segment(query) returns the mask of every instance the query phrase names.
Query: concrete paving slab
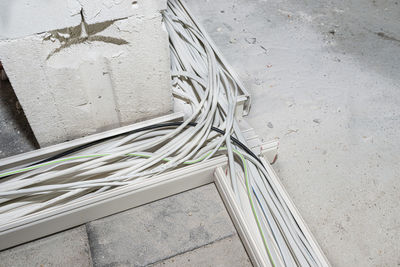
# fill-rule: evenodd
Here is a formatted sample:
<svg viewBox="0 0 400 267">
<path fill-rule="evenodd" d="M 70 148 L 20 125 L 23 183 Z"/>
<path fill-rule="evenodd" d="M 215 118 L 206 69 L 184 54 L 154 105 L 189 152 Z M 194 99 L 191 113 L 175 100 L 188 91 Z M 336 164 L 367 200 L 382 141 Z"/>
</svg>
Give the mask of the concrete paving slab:
<svg viewBox="0 0 400 267">
<path fill-rule="evenodd" d="M 38 266 L 42 267 L 49 266 L 91 266 L 90 252 L 86 232 L 85 226 L 82 226 L 62 232 L 34 241 L 0 252 L 0 267 L 13 267 Z"/>
<path fill-rule="evenodd" d="M 236 231 L 225 208 L 214 184 L 210 184 L 124 212 L 88 223 L 87 228 L 93 262 L 93 266 L 145 266 L 183 253 L 236 234 Z"/>
<path fill-rule="evenodd" d="M 247 255 L 242 243 L 237 235 L 224 239 L 194 250 L 182 254 L 152 265 L 154 267 L 195 266 L 201 267 L 204 266 L 234 267 L 236 266 L 241 267 L 252 266 L 251 262 Z"/>
</svg>

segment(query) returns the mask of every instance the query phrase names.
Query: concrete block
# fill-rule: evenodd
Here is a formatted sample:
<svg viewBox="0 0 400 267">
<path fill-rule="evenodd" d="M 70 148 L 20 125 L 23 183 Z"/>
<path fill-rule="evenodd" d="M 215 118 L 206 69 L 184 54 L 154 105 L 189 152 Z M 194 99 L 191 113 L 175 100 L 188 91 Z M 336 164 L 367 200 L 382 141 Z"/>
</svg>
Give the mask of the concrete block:
<svg viewBox="0 0 400 267">
<path fill-rule="evenodd" d="M 27 36 L 36 33 L 79 25 L 81 20 L 80 16 L 81 6 L 77 0 L 57 0 L 47 1 L 41 0 L 37 1 L 31 0 L 2 0 L 0 3 L 0 39 L 10 39 Z"/>
<path fill-rule="evenodd" d="M 180 266 L 194 266 L 199 267 L 204 266 L 234 267 L 237 266 L 239 267 L 252 266 L 249 258 L 238 236 L 234 234 L 234 236 L 221 240 L 215 242 L 200 248 L 176 256 L 152 265 L 154 267 L 159 267 L 163 266 L 167 267 Z"/>
<path fill-rule="evenodd" d="M 214 184 L 211 184 L 173 196 L 112 216 L 88 223 L 87 227 L 93 263 L 94 266 L 142 266 L 158 262 L 164 259 L 183 253 L 236 234 L 235 229 L 216 189 Z"/>
<path fill-rule="evenodd" d="M 0 40 L 0 58 L 38 142 L 42 146 L 53 144 L 167 113 L 172 110 L 172 96 L 170 82 L 170 73 L 168 39 L 167 33 L 162 27 L 160 8 L 164 8 L 166 1 L 139 1 L 135 3 L 129 2 L 129 10 L 126 6 L 128 1 L 119 1 L 120 5 L 110 4 L 117 1 L 103 1 L 101 5 L 96 1 L 82 1 L 82 8 L 77 25 L 30 35 L 24 38 Z"/>
<path fill-rule="evenodd" d="M 154 10 L 161 10 L 166 8 L 166 1 L 149 1 L 141 0 L 137 1 L 127 0 L 66 0 L 54 0 L 50 1 L 40 0 L 4 0 L 0 2 L 0 40 L 5 39 L 14 39 L 28 36 L 34 34 L 80 25 L 82 15 L 87 23 L 90 24 L 113 20 L 117 18 L 125 18 L 136 15 L 143 16 L 154 16 Z"/>
<path fill-rule="evenodd" d="M 141 0 L 137 1 L 131 0 L 103 0 L 99 1 L 87 0 L 78 0 L 81 6 L 83 11 L 83 15 L 87 23 L 92 24 L 115 19 L 116 17 L 123 18 L 133 16 L 138 16 L 151 17 L 155 15 L 153 10 L 164 10 L 167 8 L 166 1 L 162 0 L 151 0 L 153 1 L 145 0 Z"/>
<path fill-rule="evenodd" d="M 83 226 L 78 227 L 31 242 L 0 252 L 0 267 L 12 266 L 14 267 L 35 266 L 91 266 L 90 252 L 85 227 Z"/>
</svg>

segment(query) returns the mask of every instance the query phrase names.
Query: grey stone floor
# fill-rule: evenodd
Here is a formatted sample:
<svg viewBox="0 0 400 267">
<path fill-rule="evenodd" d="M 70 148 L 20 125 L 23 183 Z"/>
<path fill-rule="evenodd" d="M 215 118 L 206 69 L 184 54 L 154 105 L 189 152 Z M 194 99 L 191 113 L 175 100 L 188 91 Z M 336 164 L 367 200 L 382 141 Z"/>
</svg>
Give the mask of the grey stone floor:
<svg viewBox="0 0 400 267">
<path fill-rule="evenodd" d="M 221 0 L 188 0 L 189 5 L 243 81 L 254 98 L 248 120 L 263 139 L 280 138 L 279 159 L 274 166 L 292 198 L 331 262 L 333 266 L 396 266 L 400 264 L 400 206 L 400 155 L 400 2 L 371 0 L 342 1 L 336 0 L 309 1 Z M 1 253 L 0 263 L 10 263 L 10 258 L 23 265 L 29 262 L 44 264 L 48 260 L 53 260 L 54 265 L 71 265 L 75 262 L 88 262 L 88 255 L 86 229 L 80 228 L 38 242 L 37 246 L 31 243 Z M 171 251 L 175 248 L 160 249 L 158 242 L 163 235 L 160 231 L 144 248 L 168 257 L 163 261 L 156 257 L 146 260 L 143 256 L 144 250 L 134 251 L 132 246 L 127 248 L 142 255 L 136 259 L 141 264 L 183 265 L 187 261 L 193 265 L 210 264 L 203 261 L 208 250 L 235 256 L 237 246 L 241 247 L 233 230 L 226 230 L 212 241 L 195 231 L 197 245 L 180 243 L 191 252 Z M 89 241 L 93 235 L 92 258 L 95 254 L 94 263 L 105 264 L 105 255 L 114 255 L 109 259 L 122 258 L 116 264 L 133 263 L 128 260 L 123 248 L 115 247 L 116 240 L 107 235 L 112 217 L 106 219 L 104 225 L 94 222 L 88 225 Z M 14 133 L 24 124 L 16 124 L 11 120 L 16 113 L 0 110 L 1 157 L 32 149 L 32 142 L 27 142 L 25 137 Z M 120 223 L 112 232 L 120 236 L 136 237 L 131 226 Z M 31 253 L 44 245 L 51 255 Z M 71 257 L 57 257 L 57 248 L 67 252 Z M 247 262 L 246 256 L 233 262 Z M 7 100 L 0 91 L 2 104 Z M 47 246 L 40 242 L 55 242 Z M 174 219 L 165 214 L 168 220 Z"/>
<path fill-rule="evenodd" d="M 0 252 L 0 266 L 147 266 L 151 265 L 160 266 L 251 266 L 249 259 L 239 238 L 214 184 L 210 184 L 117 214 L 94 221 L 82 226 L 56 234 Z"/>
</svg>

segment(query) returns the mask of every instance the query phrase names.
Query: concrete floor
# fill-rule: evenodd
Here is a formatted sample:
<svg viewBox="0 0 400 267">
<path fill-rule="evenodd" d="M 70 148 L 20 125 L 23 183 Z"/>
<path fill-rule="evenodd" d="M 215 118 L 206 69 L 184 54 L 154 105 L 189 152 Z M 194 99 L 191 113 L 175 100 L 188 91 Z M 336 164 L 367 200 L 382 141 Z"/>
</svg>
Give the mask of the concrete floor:
<svg viewBox="0 0 400 267">
<path fill-rule="evenodd" d="M 400 208 L 398 204 L 400 197 L 400 138 L 400 3 L 396 1 L 300 1 L 258 1 L 188 0 L 188 5 L 212 37 L 241 78 L 253 97 L 252 109 L 247 119 L 264 140 L 280 138 L 279 159 L 274 166 L 292 198 L 331 262 L 333 266 L 400 266 Z M 12 112 L 0 110 L 1 151 L 0 157 L 32 149 L 32 143 L 19 136 L 10 137 L 25 126 L 14 125 Z M 228 229 L 217 242 L 210 239 L 192 246 L 195 250 L 165 253 L 158 263 L 181 263 L 194 255 L 192 265 L 198 265 L 210 243 L 225 248 L 225 243 L 235 236 Z M 70 262 L 87 259 L 85 241 L 75 241 L 68 250 L 73 251 Z M 23 259 L 21 252 L 3 251 L 1 263 L 18 256 Z M 88 230 L 77 228 L 66 234 L 77 235 L 83 240 L 87 239 Z M 132 223 L 128 220 L 117 227 L 122 231 L 132 227 Z M 212 192 L 204 192 L 204 199 L 213 199 Z M 33 259 L 28 257 L 30 249 L 25 249 L 25 263 Z M 223 255 L 233 255 L 236 249 L 228 250 Z M 209 233 L 200 229 L 194 236 Z M 115 248 L 113 253 L 125 253 Z M 169 219 L 180 221 L 182 217 Z M 16 248 L 24 251 L 24 245 Z"/>
<path fill-rule="evenodd" d="M 398 266 L 400 262 L 400 146 L 400 1 L 343 1 L 337 0 L 309 1 L 260 1 L 190 0 L 188 4 L 241 78 L 253 97 L 253 102 L 248 121 L 264 140 L 276 138 L 280 140 L 279 159 L 274 166 L 292 198 L 331 262 L 333 266 Z"/>
</svg>

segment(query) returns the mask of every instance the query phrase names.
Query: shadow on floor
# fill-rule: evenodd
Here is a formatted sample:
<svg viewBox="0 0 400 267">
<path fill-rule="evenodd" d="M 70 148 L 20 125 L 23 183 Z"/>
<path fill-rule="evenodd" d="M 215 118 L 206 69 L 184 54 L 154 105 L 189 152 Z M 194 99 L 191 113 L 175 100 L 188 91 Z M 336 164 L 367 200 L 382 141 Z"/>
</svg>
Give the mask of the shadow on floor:
<svg viewBox="0 0 400 267">
<path fill-rule="evenodd" d="M 1 80 L 0 85 L 0 158 L 2 158 L 33 150 L 39 147 L 32 131 L 21 107 L 10 83 L 8 80 Z"/>
</svg>

